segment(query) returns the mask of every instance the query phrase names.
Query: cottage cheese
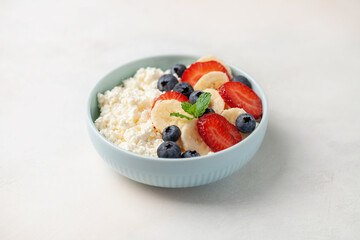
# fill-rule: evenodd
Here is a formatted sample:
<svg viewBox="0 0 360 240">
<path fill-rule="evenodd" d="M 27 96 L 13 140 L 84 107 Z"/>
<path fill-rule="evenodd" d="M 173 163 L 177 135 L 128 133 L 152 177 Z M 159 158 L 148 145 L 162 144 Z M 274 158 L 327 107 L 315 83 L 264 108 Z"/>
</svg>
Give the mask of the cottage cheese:
<svg viewBox="0 0 360 240">
<path fill-rule="evenodd" d="M 98 92 L 98 99 L 100 111 L 100 117 L 94 122 L 97 128 L 103 136 L 116 145 L 124 149 L 143 155 L 157 157 L 156 151 L 158 147 L 163 141 L 160 133 L 154 129 L 153 125 L 150 118 L 151 108 L 154 101 L 161 93 L 157 88 L 157 82 L 160 77 L 170 71 L 163 72 L 160 68 L 140 68 L 133 77 L 123 81 L 123 86 L 118 86 L 109 91 L 107 91 L 103 94 Z"/>
</svg>

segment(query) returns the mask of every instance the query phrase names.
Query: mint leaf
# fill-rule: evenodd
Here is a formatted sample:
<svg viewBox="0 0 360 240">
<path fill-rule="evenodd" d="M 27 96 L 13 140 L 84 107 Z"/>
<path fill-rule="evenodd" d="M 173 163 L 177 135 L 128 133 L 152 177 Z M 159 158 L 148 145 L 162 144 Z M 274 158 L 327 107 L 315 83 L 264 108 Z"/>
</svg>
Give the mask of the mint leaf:
<svg viewBox="0 0 360 240">
<path fill-rule="evenodd" d="M 170 113 L 170 116 L 173 116 L 182 118 L 186 118 L 187 120 L 191 120 L 195 118 L 191 118 L 182 114 L 173 112 L 174 113 Z"/>
<path fill-rule="evenodd" d="M 183 110 L 191 115 L 195 114 L 194 113 L 194 110 L 192 109 L 193 105 L 191 103 L 187 102 L 183 102 L 181 105 L 181 106 Z"/>
<path fill-rule="evenodd" d="M 210 102 L 211 96 L 211 94 L 207 92 L 206 92 L 202 94 L 201 94 L 199 98 L 197 99 L 195 108 L 196 107 L 193 115 L 197 118 L 203 115 Z"/>
<path fill-rule="evenodd" d="M 182 109 L 187 113 L 193 116 L 193 118 L 186 116 L 182 114 L 173 112 L 174 113 L 170 113 L 170 116 L 180 117 L 181 118 L 185 118 L 189 120 L 191 120 L 195 118 L 198 118 L 203 115 L 210 102 L 211 96 L 211 94 L 206 92 L 202 94 L 201 94 L 199 98 L 197 100 L 195 104 L 192 104 L 188 102 L 183 102 L 181 105 Z"/>
<path fill-rule="evenodd" d="M 193 116 L 195 115 L 196 105 L 197 104 L 192 105 L 191 103 L 187 102 L 183 102 L 181 105 L 183 110 L 189 114 Z"/>
</svg>

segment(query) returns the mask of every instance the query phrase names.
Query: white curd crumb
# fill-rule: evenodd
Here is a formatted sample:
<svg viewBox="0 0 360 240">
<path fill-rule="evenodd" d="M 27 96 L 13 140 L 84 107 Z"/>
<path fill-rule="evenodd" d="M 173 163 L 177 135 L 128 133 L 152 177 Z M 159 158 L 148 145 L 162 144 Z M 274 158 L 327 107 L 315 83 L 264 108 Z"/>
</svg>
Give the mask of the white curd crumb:
<svg viewBox="0 0 360 240">
<path fill-rule="evenodd" d="M 106 91 L 104 94 L 98 92 L 98 99 L 100 111 L 100 117 L 95 121 L 95 125 L 103 136 L 116 145 L 124 149 L 143 155 L 157 157 L 156 151 L 158 147 L 163 141 L 160 133 L 154 129 L 153 125 L 150 118 L 151 107 L 155 99 L 160 96 L 161 92 L 157 88 L 157 81 L 163 75 L 170 72 L 169 69 L 165 72 L 160 69 L 148 67 L 146 68 L 140 68 L 133 77 L 123 81 L 123 86 L 119 86 L 115 87 L 111 90 Z"/>
</svg>

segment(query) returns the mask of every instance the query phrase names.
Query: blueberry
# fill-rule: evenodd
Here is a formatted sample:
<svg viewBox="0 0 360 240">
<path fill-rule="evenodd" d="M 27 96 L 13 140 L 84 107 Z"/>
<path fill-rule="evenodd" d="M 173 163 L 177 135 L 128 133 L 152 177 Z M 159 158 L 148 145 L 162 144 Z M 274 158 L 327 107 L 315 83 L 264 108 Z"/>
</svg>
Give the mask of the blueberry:
<svg viewBox="0 0 360 240">
<path fill-rule="evenodd" d="M 165 91 L 167 92 L 173 89 L 174 87 L 178 82 L 178 81 L 175 76 L 174 76 L 171 74 L 166 74 L 162 76 L 161 76 L 158 82 L 157 86 L 160 91 Z"/>
<path fill-rule="evenodd" d="M 178 77 L 181 78 L 183 74 L 186 69 L 186 66 L 182 64 L 175 64 L 172 68 L 171 72 L 173 73 L 171 74 L 177 74 Z"/>
<path fill-rule="evenodd" d="M 236 120 L 235 125 L 238 130 L 243 133 L 248 133 L 252 132 L 255 128 L 256 124 L 255 118 L 251 115 L 247 113 L 242 113 L 244 114 L 239 115 Z"/>
<path fill-rule="evenodd" d="M 200 156 L 200 155 L 197 151 L 193 150 L 188 150 L 190 151 L 185 151 L 181 156 L 181 158 L 188 158 Z"/>
<path fill-rule="evenodd" d="M 190 94 L 189 99 L 189 100 L 191 104 L 195 104 L 197 100 L 200 96 L 200 95 L 204 93 L 203 91 L 197 90 L 199 91 L 195 91 Z"/>
<path fill-rule="evenodd" d="M 243 84 L 244 84 L 250 88 L 252 88 L 252 86 L 248 79 L 245 77 L 241 75 L 236 75 L 238 76 L 234 76 L 232 79 L 232 82 L 239 82 Z"/>
<path fill-rule="evenodd" d="M 175 143 L 170 141 L 167 141 L 163 143 L 158 147 L 157 152 L 158 157 L 163 158 L 180 158 L 181 156 L 181 150 L 178 144 Z"/>
<path fill-rule="evenodd" d="M 208 109 L 207 107 L 203 115 L 210 113 L 215 113 L 215 112 L 212 108 L 208 107 Z"/>
<path fill-rule="evenodd" d="M 184 95 L 189 98 L 190 94 L 195 90 L 193 88 L 189 83 L 185 82 L 180 82 L 178 83 L 174 86 L 173 91 L 178 92 Z"/>
<path fill-rule="evenodd" d="M 172 125 L 165 128 L 162 133 L 162 139 L 165 141 L 171 141 L 176 142 L 179 138 L 181 134 L 180 128 L 175 125 Z"/>
</svg>

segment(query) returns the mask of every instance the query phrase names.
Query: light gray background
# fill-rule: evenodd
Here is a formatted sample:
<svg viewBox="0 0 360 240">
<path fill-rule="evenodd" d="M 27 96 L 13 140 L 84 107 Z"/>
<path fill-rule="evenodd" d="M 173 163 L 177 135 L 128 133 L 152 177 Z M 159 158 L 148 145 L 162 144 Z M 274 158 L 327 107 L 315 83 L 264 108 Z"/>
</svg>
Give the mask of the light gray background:
<svg viewBox="0 0 360 240">
<path fill-rule="evenodd" d="M 257 239 L 360 239 L 360 78 L 360 1 L 189 1 L 76 1 L 72 0 L 52 1 L 0 1 L 0 239 Z M 168 53 L 208 55 L 213 54 L 249 72 L 263 87 L 268 96 L 270 107 L 270 118 L 267 135 L 258 153 L 244 168 L 226 179 L 210 185 L 188 189 L 161 189 L 138 184 L 117 174 L 97 155 L 88 138 L 85 126 L 85 105 L 87 94 L 98 79 L 116 67 L 131 60 L 151 55 Z"/>
</svg>

